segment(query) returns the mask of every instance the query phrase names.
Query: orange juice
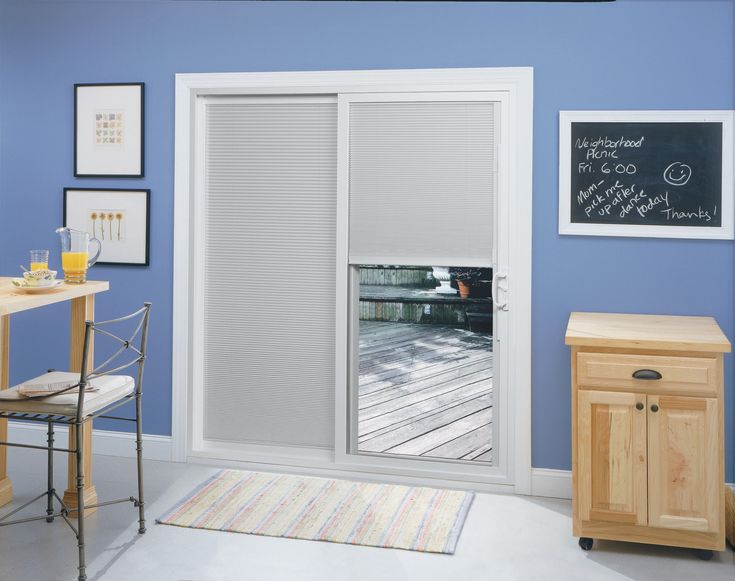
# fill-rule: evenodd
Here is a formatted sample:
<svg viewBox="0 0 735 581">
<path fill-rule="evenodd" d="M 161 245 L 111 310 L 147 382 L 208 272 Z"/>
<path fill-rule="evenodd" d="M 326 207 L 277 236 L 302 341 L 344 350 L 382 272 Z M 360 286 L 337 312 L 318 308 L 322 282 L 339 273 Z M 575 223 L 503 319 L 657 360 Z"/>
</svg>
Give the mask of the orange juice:
<svg viewBox="0 0 735 581">
<path fill-rule="evenodd" d="M 35 249 L 29 251 L 30 257 L 30 270 L 33 271 L 44 270 L 48 270 L 48 263 L 49 251 L 44 249 Z"/>
<path fill-rule="evenodd" d="M 85 282 L 86 277 L 86 273 L 88 266 L 89 256 L 89 252 L 62 252 L 62 269 L 63 267 L 66 282 L 77 283 Z"/>
</svg>

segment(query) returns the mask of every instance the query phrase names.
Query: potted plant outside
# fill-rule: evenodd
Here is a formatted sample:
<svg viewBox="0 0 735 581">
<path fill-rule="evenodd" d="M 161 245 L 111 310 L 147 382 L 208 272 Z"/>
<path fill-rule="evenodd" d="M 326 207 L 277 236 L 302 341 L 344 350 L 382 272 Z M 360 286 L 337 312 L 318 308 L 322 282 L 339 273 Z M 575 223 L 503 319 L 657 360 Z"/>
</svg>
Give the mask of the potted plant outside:
<svg viewBox="0 0 735 581">
<path fill-rule="evenodd" d="M 450 272 L 456 281 L 461 298 L 468 298 L 472 292 L 472 288 L 482 276 L 483 272 L 483 269 L 478 268 L 450 267 Z"/>
</svg>

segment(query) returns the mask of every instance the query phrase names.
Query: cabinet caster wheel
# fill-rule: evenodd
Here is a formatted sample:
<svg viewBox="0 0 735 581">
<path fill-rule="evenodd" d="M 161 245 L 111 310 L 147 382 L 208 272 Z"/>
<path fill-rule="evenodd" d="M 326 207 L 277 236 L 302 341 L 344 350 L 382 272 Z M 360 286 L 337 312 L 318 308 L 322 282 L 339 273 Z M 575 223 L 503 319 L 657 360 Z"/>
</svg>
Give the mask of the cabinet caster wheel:
<svg viewBox="0 0 735 581">
<path fill-rule="evenodd" d="M 699 549 L 695 552 L 700 560 L 707 561 L 711 560 L 713 556 L 713 551 L 709 550 Z"/>
<path fill-rule="evenodd" d="M 579 539 L 579 545 L 581 549 L 585 551 L 589 551 L 591 550 L 593 546 L 593 542 L 594 542 L 592 538 L 582 537 L 580 538 Z"/>
</svg>

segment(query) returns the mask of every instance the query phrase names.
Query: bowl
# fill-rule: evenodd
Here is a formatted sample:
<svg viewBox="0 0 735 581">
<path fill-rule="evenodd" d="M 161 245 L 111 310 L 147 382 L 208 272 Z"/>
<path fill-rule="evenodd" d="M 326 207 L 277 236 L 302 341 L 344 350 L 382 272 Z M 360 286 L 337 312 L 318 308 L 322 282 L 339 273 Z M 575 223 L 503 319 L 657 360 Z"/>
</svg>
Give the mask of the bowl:
<svg viewBox="0 0 735 581">
<path fill-rule="evenodd" d="M 57 271 L 45 269 L 44 270 L 26 271 L 22 274 L 28 286 L 38 287 L 49 286 L 53 284 L 56 279 Z"/>
</svg>

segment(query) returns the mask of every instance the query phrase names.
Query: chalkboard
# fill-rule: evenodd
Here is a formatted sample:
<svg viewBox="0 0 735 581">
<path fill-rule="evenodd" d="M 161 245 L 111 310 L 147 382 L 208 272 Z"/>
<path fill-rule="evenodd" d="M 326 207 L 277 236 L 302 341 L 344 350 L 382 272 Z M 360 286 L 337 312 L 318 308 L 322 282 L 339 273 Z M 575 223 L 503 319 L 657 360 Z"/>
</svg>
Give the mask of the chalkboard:
<svg viewBox="0 0 735 581">
<path fill-rule="evenodd" d="M 726 112 L 698 113 L 687 112 L 643 113 L 578 112 L 563 112 L 560 168 L 560 232 L 599 235 L 732 238 L 732 116 Z"/>
</svg>

